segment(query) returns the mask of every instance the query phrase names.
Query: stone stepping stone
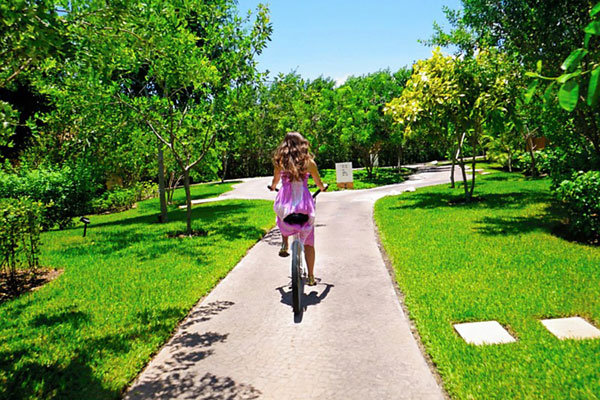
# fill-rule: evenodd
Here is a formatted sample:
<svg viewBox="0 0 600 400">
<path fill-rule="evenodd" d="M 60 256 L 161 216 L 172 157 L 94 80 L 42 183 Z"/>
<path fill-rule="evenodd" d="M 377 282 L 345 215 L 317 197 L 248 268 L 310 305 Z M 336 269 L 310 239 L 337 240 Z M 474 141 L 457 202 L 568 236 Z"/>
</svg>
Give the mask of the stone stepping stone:
<svg viewBox="0 0 600 400">
<path fill-rule="evenodd" d="M 476 345 L 497 344 L 514 342 L 517 340 L 509 334 L 497 321 L 484 321 L 480 322 L 476 322 L 456 324 L 453 325 L 460 336 L 468 343 Z"/>
<path fill-rule="evenodd" d="M 569 339 L 585 339 L 600 338 L 600 330 L 581 317 L 571 317 L 567 318 L 546 319 L 540 321 L 553 335 L 562 340 Z"/>
</svg>

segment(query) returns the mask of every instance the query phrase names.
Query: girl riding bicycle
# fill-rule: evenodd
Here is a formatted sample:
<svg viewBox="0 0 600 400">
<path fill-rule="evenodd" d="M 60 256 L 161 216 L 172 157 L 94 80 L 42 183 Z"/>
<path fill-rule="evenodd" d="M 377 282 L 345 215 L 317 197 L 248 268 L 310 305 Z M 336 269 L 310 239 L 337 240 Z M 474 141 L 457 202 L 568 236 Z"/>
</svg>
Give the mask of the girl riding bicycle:
<svg viewBox="0 0 600 400">
<path fill-rule="evenodd" d="M 309 143 L 299 132 L 288 132 L 285 137 L 283 142 L 275 152 L 273 161 L 274 167 L 274 176 L 270 189 L 274 191 L 281 178 L 282 186 L 277 195 L 274 205 L 274 209 L 277 216 L 277 224 L 281 232 L 283 241 L 279 254 L 282 258 L 288 255 L 288 237 L 296 233 L 304 244 L 305 258 L 308 270 L 308 286 L 316 285 L 314 274 L 315 252 L 314 245 L 314 232 L 315 210 L 314 200 L 308 189 L 307 182 L 310 173 L 317 187 L 325 192 L 326 188 L 321 181 L 317 166 L 309 150 Z M 283 221 L 291 214 L 307 215 L 306 221 L 300 225 Z"/>
</svg>

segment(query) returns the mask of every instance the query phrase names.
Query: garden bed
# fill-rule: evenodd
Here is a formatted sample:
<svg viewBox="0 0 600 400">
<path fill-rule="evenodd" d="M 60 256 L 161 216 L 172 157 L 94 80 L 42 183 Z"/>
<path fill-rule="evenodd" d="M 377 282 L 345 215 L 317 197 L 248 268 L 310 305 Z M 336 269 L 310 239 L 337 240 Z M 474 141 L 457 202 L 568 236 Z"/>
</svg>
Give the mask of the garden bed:
<svg viewBox="0 0 600 400">
<path fill-rule="evenodd" d="M 52 268 L 39 268 L 36 272 L 34 277 L 32 279 L 30 271 L 18 271 L 16 275 L 16 279 L 19 283 L 19 289 L 16 293 L 8 289 L 7 282 L 9 278 L 6 273 L 0 272 L 0 304 L 4 302 L 15 298 L 25 293 L 36 290 L 55 279 L 62 274 L 63 270 Z"/>
</svg>

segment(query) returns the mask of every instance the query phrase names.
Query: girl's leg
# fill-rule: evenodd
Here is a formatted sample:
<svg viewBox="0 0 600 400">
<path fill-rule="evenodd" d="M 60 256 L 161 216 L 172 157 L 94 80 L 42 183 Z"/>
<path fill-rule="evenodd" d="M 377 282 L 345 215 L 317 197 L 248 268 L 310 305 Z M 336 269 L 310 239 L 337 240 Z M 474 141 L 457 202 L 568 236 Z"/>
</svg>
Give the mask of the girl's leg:
<svg viewBox="0 0 600 400">
<path fill-rule="evenodd" d="M 288 250 L 288 236 L 286 236 L 282 235 L 282 245 L 279 251 L 279 256 L 282 257 L 286 257 L 289 255 Z"/>
<path fill-rule="evenodd" d="M 308 270 L 308 275 L 310 276 L 314 276 L 315 253 L 315 249 L 314 246 L 309 245 L 305 245 L 304 248 L 305 258 Z"/>
<path fill-rule="evenodd" d="M 313 282 L 308 284 L 313 286 L 314 282 L 314 270 L 315 259 L 314 236 L 314 225 L 311 231 L 304 242 L 304 246 L 305 258 L 308 270 L 308 275 L 310 279 L 309 278 L 309 282 Z"/>
</svg>

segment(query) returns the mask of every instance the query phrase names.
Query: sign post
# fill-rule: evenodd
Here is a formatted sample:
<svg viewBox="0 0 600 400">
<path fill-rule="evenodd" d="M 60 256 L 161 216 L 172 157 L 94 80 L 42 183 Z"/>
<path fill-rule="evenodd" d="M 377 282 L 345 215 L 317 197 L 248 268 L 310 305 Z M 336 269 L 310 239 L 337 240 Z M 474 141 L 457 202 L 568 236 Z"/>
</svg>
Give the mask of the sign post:
<svg viewBox="0 0 600 400">
<path fill-rule="evenodd" d="M 336 163 L 336 179 L 338 188 L 349 189 L 353 189 L 353 177 L 352 162 L 346 162 L 344 163 Z"/>
</svg>

